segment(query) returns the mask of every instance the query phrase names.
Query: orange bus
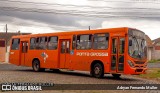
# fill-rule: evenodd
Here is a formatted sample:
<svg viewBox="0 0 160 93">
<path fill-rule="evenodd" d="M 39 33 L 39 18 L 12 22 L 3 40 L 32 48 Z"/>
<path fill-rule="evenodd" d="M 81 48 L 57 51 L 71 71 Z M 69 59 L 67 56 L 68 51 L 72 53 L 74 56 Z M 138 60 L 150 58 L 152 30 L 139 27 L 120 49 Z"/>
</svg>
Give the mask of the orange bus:
<svg viewBox="0 0 160 93">
<path fill-rule="evenodd" d="M 111 74 L 117 78 L 122 74 L 144 74 L 147 69 L 147 49 L 145 35 L 142 31 L 136 29 L 125 27 L 119 28 L 102 29 L 92 30 L 79 31 L 65 32 L 51 33 L 41 34 L 37 34 L 25 35 L 13 36 L 12 39 L 10 53 L 10 58 L 9 56 L 10 63 L 20 66 L 27 66 L 32 67 L 34 71 L 38 72 L 39 71 L 43 71 L 46 69 L 51 69 L 55 71 L 59 71 L 59 69 L 77 70 L 86 71 L 90 71 L 91 75 L 97 78 L 100 78 L 104 76 L 104 74 Z"/>
</svg>

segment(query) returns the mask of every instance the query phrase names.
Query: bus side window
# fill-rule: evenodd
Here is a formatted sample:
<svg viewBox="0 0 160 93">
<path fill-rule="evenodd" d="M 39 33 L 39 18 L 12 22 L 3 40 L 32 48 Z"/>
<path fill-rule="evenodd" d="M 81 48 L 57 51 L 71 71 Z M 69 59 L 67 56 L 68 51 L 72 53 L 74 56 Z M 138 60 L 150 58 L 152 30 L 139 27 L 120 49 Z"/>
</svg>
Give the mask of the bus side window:
<svg viewBox="0 0 160 93">
<path fill-rule="evenodd" d="M 125 38 L 120 38 L 120 40 L 119 47 L 120 45 L 119 49 L 120 47 L 119 52 L 120 54 L 124 54 L 125 44 Z"/>
<path fill-rule="evenodd" d="M 72 46 L 73 51 L 74 50 L 76 46 L 76 35 L 73 35 Z"/>
<path fill-rule="evenodd" d="M 95 34 L 94 36 L 93 45 L 93 49 L 107 49 L 108 48 L 109 34 Z"/>
<path fill-rule="evenodd" d="M 117 53 L 117 39 L 113 38 L 115 39 L 112 39 L 112 53 L 115 54 Z"/>
<path fill-rule="evenodd" d="M 35 49 L 36 45 L 36 38 L 31 38 L 30 41 L 30 50 L 31 50 Z"/>
<path fill-rule="evenodd" d="M 68 41 L 65 43 L 67 44 L 66 47 L 66 53 L 70 53 L 70 42 Z"/>
<path fill-rule="evenodd" d="M 46 49 L 47 43 L 47 37 L 40 37 L 39 49 Z"/>
<path fill-rule="evenodd" d="M 76 47 L 78 49 L 91 49 L 92 43 L 92 35 L 91 34 L 89 35 L 78 35 L 77 37 L 77 41 L 76 44 L 77 42 Z"/>
<path fill-rule="evenodd" d="M 27 53 L 28 49 L 28 42 L 23 42 L 22 45 L 22 53 Z"/>
<path fill-rule="evenodd" d="M 37 39 L 36 37 L 36 49 L 40 49 L 39 44 L 40 40 L 39 36 Z"/>
<path fill-rule="evenodd" d="M 65 41 L 62 41 L 61 48 L 61 53 L 65 53 L 65 49 L 66 45 L 65 46 Z"/>
<path fill-rule="evenodd" d="M 48 49 L 51 50 L 56 50 L 58 45 L 58 37 L 56 36 L 51 36 L 53 37 L 49 37 L 48 44 Z"/>
<path fill-rule="evenodd" d="M 12 44 L 11 49 L 14 50 L 18 50 L 19 49 L 20 39 L 12 39 Z"/>
</svg>

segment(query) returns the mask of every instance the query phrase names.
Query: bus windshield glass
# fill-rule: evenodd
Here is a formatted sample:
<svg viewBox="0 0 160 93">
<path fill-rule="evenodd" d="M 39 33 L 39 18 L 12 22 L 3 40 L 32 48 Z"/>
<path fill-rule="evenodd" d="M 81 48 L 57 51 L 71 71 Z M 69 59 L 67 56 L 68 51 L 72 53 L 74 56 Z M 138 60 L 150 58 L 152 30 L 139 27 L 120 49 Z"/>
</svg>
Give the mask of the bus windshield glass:
<svg viewBox="0 0 160 93">
<path fill-rule="evenodd" d="M 137 30 L 129 30 L 129 45 L 128 43 L 129 47 L 129 50 L 128 51 L 130 56 L 137 59 L 145 59 L 147 56 L 147 47 L 145 38 L 145 34 L 144 33 Z"/>
</svg>

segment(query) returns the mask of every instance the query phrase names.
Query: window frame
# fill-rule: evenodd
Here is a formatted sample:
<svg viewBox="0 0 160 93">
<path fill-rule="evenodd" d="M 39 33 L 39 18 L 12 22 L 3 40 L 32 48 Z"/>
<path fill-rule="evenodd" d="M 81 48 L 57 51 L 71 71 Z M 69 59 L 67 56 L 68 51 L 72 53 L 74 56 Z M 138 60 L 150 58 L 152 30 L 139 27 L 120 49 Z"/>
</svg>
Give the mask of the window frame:
<svg viewBox="0 0 160 93">
<path fill-rule="evenodd" d="M 20 38 L 12 38 L 11 49 L 12 50 L 19 50 L 20 48 Z M 18 39 L 18 49 L 14 49 L 12 48 L 13 46 L 13 41 L 14 39 Z"/>
<path fill-rule="evenodd" d="M 47 43 L 47 48 L 45 49 L 50 50 L 57 50 L 58 48 L 59 37 L 57 36 L 48 36 Z M 53 43 L 57 43 L 57 48 L 55 49 L 49 49 L 49 41 L 51 37 L 57 37 L 57 41 L 55 42 L 51 42 Z"/>
<path fill-rule="evenodd" d="M 93 41 L 92 45 L 92 49 L 95 50 L 108 50 L 109 46 L 109 43 L 110 37 L 109 33 L 94 33 L 93 36 L 92 43 Z M 105 38 L 106 37 L 107 37 L 106 35 L 108 35 L 108 40 L 108 44 L 107 48 L 103 49 L 95 49 L 94 46 L 94 39 L 96 34 L 105 34 Z"/>
<path fill-rule="evenodd" d="M 74 35 L 72 36 L 72 50 L 75 50 L 76 49 L 76 44 L 77 44 L 77 35 Z M 73 41 L 75 41 L 75 45 L 73 46 Z M 76 39 L 74 40 L 74 39 Z M 74 48 L 73 48 L 74 47 Z"/>
<path fill-rule="evenodd" d="M 74 49 L 79 50 L 91 50 L 92 49 L 93 41 L 93 34 L 78 34 L 77 36 L 76 34 L 76 48 Z M 88 49 L 77 49 L 77 37 L 82 35 L 89 35 L 90 36 L 91 35 L 91 47 Z"/>
<path fill-rule="evenodd" d="M 125 53 L 125 48 L 126 46 L 125 45 L 126 40 L 125 37 L 121 37 L 119 38 L 119 50 L 118 52 L 120 55 L 123 55 Z M 121 39 L 124 39 L 124 42 L 121 42 Z M 121 53 L 121 47 L 123 51 L 123 53 Z M 124 43 L 124 47 L 122 47 L 123 44 Z M 122 43 L 122 44 L 121 43 Z"/>
<path fill-rule="evenodd" d="M 21 52 L 23 53 L 27 53 L 28 51 L 28 42 L 22 42 L 22 48 Z M 23 44 L 27 44 L 25 46 L 25 48 Z"/>
<path fill-rule="evenodd" d="M 36 50 L 36 47 L 37 37 L 31 37 L 30 40 L 29 46 L 29 50 Z M 35 38 L 34 39 L 36 40 L 34 40 L 35 48 L 31 49 L 30 46 L 31 48 L 31 39 Z"/>
<path fill-rule="evenodd" d="M 46 50 L 47 49 L 48 41 L 48 37 L 46 36 L 41 36 L 36 38 L 39 38 L 39 42 L 38 43 L 39 49 L 36 50 Z M 45 42 L 42 43 L 45 44 L 46 44 L 45 49 L 42 49 L 40 46 L 42 38 L 45 38 Z"/>
</svg>

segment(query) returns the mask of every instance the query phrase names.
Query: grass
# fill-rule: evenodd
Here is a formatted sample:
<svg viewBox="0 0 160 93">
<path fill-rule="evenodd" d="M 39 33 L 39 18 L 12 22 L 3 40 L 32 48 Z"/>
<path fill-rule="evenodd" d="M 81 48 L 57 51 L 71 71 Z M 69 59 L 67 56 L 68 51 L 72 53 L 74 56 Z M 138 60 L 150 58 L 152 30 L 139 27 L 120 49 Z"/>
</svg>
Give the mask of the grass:
<svg viewBox="0 0 160 93">
<path fill-rule="evenodd" d="M 160 69 L 158 68 L 151 68 L 149 69 L 148 69 L 146 74 L 141 74 L 140 77 L 151 79 L 160 79 Z"/>
<path fill-rule="evenodd" d="M 149 63 L 153 63 L 160 62 L 160 59 L 155 60 L 155 59 L 151 60 L 150 59 Z"/>
</svg>

